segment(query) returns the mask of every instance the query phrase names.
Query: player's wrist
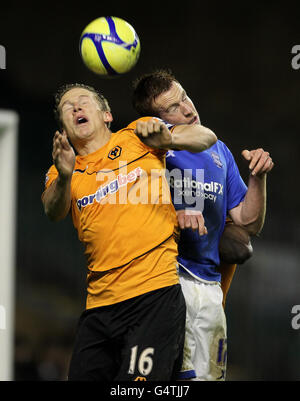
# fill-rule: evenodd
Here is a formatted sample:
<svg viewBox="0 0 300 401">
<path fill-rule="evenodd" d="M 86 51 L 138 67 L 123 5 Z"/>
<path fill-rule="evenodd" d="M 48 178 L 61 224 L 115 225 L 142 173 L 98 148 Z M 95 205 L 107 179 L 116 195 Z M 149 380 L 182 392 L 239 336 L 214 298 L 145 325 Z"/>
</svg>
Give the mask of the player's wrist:
<svg viewBox="0 0 300 401">
<path fill-rule="evenodd" d="M 70 182 L 72 177 L 72 173 L 66 172 L 59 172 L 59 174 L 57 178 L 57 185 L 61 186 L 65 186 L 66 185 Z"/>
<path fill-rule="evenodd" d="M 169 134 L 171 135 L 163 137 L 163 142 L 161 146 L 160 146 L 161 148 L 166 150 L 173 149 L 173 139 L 171 133 Z"/>
<path fill-rule="evenodd" d="M 173 134 L 171 134 L 170 137 L 170 144 L 168 149 L 175 150 L 180 150 L 180 149 L 177 144 L 176 141 L 176 136 Z"/>
</svg>

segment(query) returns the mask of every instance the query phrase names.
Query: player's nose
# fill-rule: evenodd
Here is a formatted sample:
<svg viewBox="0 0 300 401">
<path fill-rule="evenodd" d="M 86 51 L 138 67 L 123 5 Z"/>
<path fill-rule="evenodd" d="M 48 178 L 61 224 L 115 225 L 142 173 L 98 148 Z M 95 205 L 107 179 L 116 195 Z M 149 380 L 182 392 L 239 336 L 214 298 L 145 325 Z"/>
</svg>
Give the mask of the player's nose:
<svg viewBox="0 0 300 401">
<path fill-rule="evenodd" d="M 82 110 L 82 107 L 79 105 L 81 104 L 75 103 L 73 105 L 73 112 L 75 113 Z"/>
<path fill-rule="evenodd" d="M 192 115 L 193 115 L 193 109 L 188 105 L 184 103 L 182 103 L 181 106 L 181 110 L 184 115 L 184 116 L 188 117 Z"/>
</svg>

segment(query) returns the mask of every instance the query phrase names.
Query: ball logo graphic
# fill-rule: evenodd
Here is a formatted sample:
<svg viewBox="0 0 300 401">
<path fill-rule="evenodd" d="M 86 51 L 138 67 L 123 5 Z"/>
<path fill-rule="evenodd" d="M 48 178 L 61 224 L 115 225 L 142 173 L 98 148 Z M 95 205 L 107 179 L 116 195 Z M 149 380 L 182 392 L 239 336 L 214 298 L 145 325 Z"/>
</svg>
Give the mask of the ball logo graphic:
<svg viewBox="0 0 300 401">
<path fill-rule="evenodd" d="M 115 17 L 100 17 L 88 24 L 81 34 L 79 47 L 81 56 L 86 66 L 92 71 L 99 75 L 106 76 L 115 76 L 127 73 L 135 66 L 139 58 L 141 48 L 139 39 L 133 27 L 123 19 Z"/>
</svg>

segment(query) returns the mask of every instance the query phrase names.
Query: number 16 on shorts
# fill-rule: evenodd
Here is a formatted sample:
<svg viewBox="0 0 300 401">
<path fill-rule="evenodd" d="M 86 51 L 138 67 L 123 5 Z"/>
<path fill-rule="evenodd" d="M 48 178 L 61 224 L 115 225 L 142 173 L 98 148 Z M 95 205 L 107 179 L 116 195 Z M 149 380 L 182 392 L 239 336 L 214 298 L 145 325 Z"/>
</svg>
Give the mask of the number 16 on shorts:
<svg viewBox="0 0 300 401">
<path fill-rule="evenodd" d="M 154 348 L 150 347 L 146 348 L 141 352 L 139 357 L 137 357 L 138 355 L 138 347 L 137 345 L 131 348 L 131 354 L 129 367 L 128 374 L 132 374 L 133 375 L 137 373 L 137 370 L 140 375 L 145 376 L 149 375 L 152 369 L 153 365 L 153 361 L 152 357 L 154 353 Z"/>
</svg>

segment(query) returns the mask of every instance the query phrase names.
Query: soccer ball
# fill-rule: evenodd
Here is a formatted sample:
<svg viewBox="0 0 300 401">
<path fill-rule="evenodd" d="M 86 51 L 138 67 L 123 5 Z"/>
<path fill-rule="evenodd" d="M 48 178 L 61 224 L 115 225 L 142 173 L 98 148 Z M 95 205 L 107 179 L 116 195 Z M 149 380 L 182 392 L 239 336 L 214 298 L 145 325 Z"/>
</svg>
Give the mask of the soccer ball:
<svg viewBox="0 0 300 401">
<path fill-rule="evenodd" d="M 88 24 L 81 34 L 79 47 L 81 56 L 86 66 L 95 73 L 104 76 L 110 76 L 124 74 L 131 70 L 137 62 L 140 54 L 140 41 L 133 27 L 123 19 L 115 17 L 100 17 Z"/>
</svg>

